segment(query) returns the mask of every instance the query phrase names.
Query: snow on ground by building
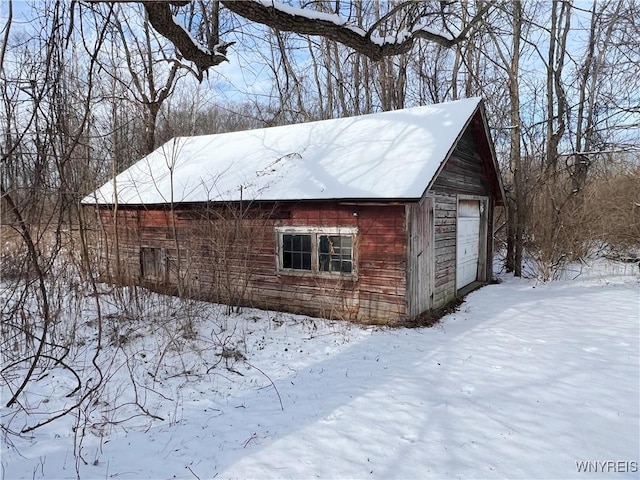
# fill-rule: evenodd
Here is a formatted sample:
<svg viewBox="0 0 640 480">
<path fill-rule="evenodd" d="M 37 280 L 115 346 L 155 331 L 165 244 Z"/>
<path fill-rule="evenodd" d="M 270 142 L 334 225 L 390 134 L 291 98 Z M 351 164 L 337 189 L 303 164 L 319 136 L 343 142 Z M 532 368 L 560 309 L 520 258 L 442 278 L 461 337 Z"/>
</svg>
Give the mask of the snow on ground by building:
<svg viewBox="0 0 640 480">
<path fill-rule="evenodd" d="M 104 396 L 105 403 L 83 413 L 89 420 L 81 446 L 75 445 L 84 460 L 74 461 L 74 419 L 68 418 L 46 426 L 2 448 L 3 478 L 456 478 L 637 478 L 640 458 L 639 384 L 640 286 L 637 266 L 629 265 L 621 271 L 584 272 L 575 280 L 540 284 L 534 281 L 509 278 L 470 294 L 457 312 L 430 329 L 381 329 L 253 310 L 229 318 L 210 310 L 215 321 L 195 323 L 195 334 L 180 344 L 192 353 L 182 353 L 151 335 L 127 329 L 128 341 L 120 345 L 120 354 L 127 353 L 129 368 L 111 368 L 113 384 Z M 61 408 L 71 381 L 59 370 L 31 385 L 27 398 L 32 406 L 45 400 L 50 412 Z M 125 381 L 130 371 L 141 372 L 137 400 L 161 422 L 142 415 L 126 418 L 139 410 L 125 404 L 135 394 Z M 2 420 L 16 430 L 38 420 L 12 415 L 3 407 Z"/>
</svg>

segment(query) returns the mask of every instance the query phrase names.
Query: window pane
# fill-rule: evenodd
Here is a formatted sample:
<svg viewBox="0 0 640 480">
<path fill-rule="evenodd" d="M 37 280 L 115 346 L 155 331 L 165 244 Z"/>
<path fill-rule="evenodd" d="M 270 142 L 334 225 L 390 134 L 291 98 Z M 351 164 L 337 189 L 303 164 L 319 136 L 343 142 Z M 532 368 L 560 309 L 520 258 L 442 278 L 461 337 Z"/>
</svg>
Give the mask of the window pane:
<svg viewBox="0 0 640 480">
<path fill-rule="evenodd" d="M 339 258 L 337 259 L 333 258 L 331 262 L 331 271 L 341 272 L 341 262 Z"/>
<path fill-rule="evenodd" d="M 319 258 L 319 267 L 320 271 L 330 271 L 329 269 L 330 255 L 326 253 L 320 253 Z"/>
<path fill-rule="evenodd" d="M 293 268 L 292 266 L 293 262 L 292 257 L 293 254 L 289 251 L 283 251 L 283 268 Z"/>
<path fill-rule="evenodd" d="M 293 256 L 293 263 L 292 268 L 297 269 L 302 269 L 302 254 L 300 253 L 294 253 Z"/>
<path fill-rule="evenodd" d="M 295 251 L 302 251 L 302 236 L 298 235 L 293 235 L 293 245 L 292 250 Z"/>
<path fill-rule="evenodd" d="M 283 251 L 288 251 L 288 252 L 292 251 L 292 244 L 293 238 L 292 240 L 292 235 L 283 235 Z"/>
<path fill-rule="evenodd" d="M 309 270 L 311 270 L 311 252 L 307 252 L 309 253 L 303 253 L 302 256 L 302 269 Z"/>
<path fill-rule="evenodd" d="M 318 248 L 318 258 L 320 271 L 325 271 L 351 273 L 353 269 L 352 258 L 352 236 L 323 235 L 319 235 Z"/>
<path fill-rule="evenodd" d="M 310 253 L 311 255 L 311 235 L 299 235 L 302 239 L 302 246 L 301 251 Z"/>
<path fill-rule="evenodd" d="M 329 253 L 329 237 L 325 235 L 321 235 L 319 238 L 319 251 L 320 255 Z"/>
<path fill-rule="evenodd" d="M 311 235 L 304 235 L 282 234 L 282 268 L 289 269 L 296 269 L 311 270 Z"/>
</svg>

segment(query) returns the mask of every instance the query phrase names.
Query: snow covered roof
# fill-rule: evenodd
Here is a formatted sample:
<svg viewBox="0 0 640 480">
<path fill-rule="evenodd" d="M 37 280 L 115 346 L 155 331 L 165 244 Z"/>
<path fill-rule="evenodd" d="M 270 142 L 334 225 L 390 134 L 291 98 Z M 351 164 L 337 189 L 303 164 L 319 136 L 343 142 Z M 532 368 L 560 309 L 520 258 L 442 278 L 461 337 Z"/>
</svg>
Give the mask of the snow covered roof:
<svg viewBox="0 0 640 480">
<path fill-rule="evenodd" d="M 169 203 L 246 200 L 420 199 L 482 101 L 478 97 L 446 103 L 360 116 L 221 134 L 174 138 L 151 153 L 85 198 L 83 204 L 160 204 Z"/>
</svg>

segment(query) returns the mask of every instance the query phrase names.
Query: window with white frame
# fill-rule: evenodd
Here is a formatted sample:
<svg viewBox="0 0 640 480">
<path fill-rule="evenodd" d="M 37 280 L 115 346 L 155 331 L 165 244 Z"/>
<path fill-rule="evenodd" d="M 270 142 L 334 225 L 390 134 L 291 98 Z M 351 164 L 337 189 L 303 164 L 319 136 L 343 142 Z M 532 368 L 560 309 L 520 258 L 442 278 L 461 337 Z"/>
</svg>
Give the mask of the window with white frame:
<svg viewBox="0 0 640 480">
<path fill-rule="evenodd" d="M 312 258 L 312 236 L 307 234 L 281 233 L 281 253 L 282 259 L 281 264 L 283 269 L 307 270 L 311 270 Z"/>
<path fill-rule="evenodd" d="M 308 272 L 351 275 L 355 273 L 354 248 L 355 238 L 357 231 L 357 227 L 277 227 L 279 253 L 278 258 L 278 269 L 282 271 L 295 272 Z"/>
</svg>

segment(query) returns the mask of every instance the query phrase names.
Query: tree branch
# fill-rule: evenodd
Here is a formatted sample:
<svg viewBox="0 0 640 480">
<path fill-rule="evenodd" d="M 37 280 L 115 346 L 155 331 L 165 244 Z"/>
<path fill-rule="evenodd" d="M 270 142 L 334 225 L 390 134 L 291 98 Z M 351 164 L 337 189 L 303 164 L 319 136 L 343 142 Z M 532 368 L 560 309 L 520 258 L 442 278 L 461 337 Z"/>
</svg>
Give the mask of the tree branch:
<svg viewBox="0 0 640 480">
<path fill-rule="evenodd" d="M 218 65 L 227 60 L 225 54 L 227 48 L 235 42 L 232 42 L 218 46 L 217 50 L 213 52 L 198 44 L 196 40 L 180 25 L 176 23 L 170 8 L 172 2 L 145 2 L 144 7 L 148 15 L 149 21 L 156 31 L 172 42 L 184 58 L 193 62 L 199 70 L 199 77 L 210 67 Z"/>
<path fill-rule="evenodd" d="M 448 34 L 443 34 L 427 28 L 421 28 L 411 31 L 399 32 L 396 39 L 391 40 L 376 38 L 359 28 L 347 25 L 345 20 L 337 15 L 311 11 L 291 7 L 275 2 L 222 0 L 222 4 L 230 11 L 247 19 L 273 28 L 282 31 L 287 31 L 307 35 L 317 35 L 343 44 L 375 61 L 379 61 L 383 58 L 409 52 L 412 48 L 416 38 L 424 38 L 449 48 L 459 42 L 461 38 L 452 39 Z"/>
</svg>

